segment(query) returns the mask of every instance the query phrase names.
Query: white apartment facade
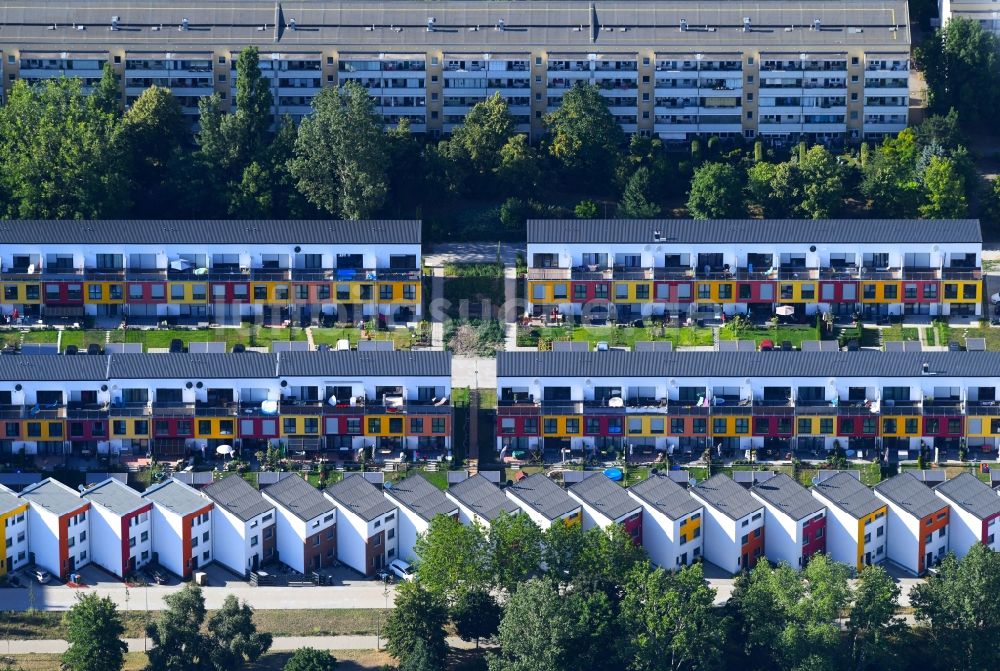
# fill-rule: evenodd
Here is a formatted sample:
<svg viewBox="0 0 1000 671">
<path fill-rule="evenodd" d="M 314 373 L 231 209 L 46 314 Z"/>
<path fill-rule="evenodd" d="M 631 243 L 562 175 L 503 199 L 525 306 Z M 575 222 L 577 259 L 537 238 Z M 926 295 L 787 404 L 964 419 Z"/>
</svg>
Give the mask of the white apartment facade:
<svg viewBox="0 0 1000 671">
<path fill-rule="evenodd" d="M 320 90 L 353 80 L 368 90 L 388 127 L 406 120 L 412 131 L 435 136 L 451 132 L 475 103 L 496 92 L 506 100 L 518 130 L 541 138 L 545 114 L 559 108 L 565 92 L 578 82 L 595 84 L 624 132 L 658 136 L 669 141 L 711 136 L 757 138 L 783 143 L 799 137 L 817 141 L 855 141 L 898 132 L 907 124 L 910 33 L 907 4 L 888 0 L 859 7 L 849 27 L 835 9 L 772 1 L 749 9 L 722 4 L 701 8 L 670 0 L 656 2 L 657 22 L 651 23 L 640 8 L 621 1 L 541 5 L 529 9 L 516 4 L 488 8 L 458 0 L 436 3 L 433 12 L 419 6 L 388 9 L 376 2 L 347 7 L 351 18 L 315 23 L 308 11 L 284 5 L 281 25 L 275 25 L 274 6 L 259 0 L 242 7 L 244 22 L 236 26 L 217 7 L 147 8 L 141 16 L 126 7 L 107 19 L 98 37 L 82 41 L 72 24 L 89 22 L 86 3 L 69 15 L 48 3 L 37 3 L 7 23 L 18 30 L 19 40 L 0 44 L 5 53 L 4 82 L 45 79 L 66 74 L 92 87 L 107 62 L 123 82 L 122 103 L 129 106 L 150 85 L 168 86 L 180 100 L 184 114 L 196 115 L 198 101 L 216 92 L 232 109 L 236 60 L 243 45 L 258 46 L 263 76 L 271 84 L 273 114 L 302 118 Z M 133 28 L 138 24 L 158 26 L 155 34 Z"/>
<path fill-rule="evenodd" d="M 365 480 L 363 476 L 354 474 L 324 490 L 324 495 L 337 507 L 337 557 L 344 564 L 365 576 L 374 576 L 379 571 L 385 569 L 392 560 L 398 557 L 398 510 L 382 493 L 377 486 Z"/>
<path fill-rule="evenodd" d="M 186 580 L 192 578 L 195 571 L 213 561 L 212 520 L 215 504 L 203 498 L 197 490 L 174 479 L 146 488 L 142 496 L 153 503 L 152 516 L 152 531 L 154 560 L 166 570 Z"/>
<path fill-rule="evenodd" d="M 275 519 L 276 514 L 274 505 L 265 500 L 257 490 L 239 475 L 230 475 L 209 485 L 200 491 L 202 496 L 215 504 L 212 519 L 213 556 L 216 561 L 238 575 L 245 576 L 275 559 L 276 534 Z"/>
<path fill-rule="evenodd" d="M 81 497 L 91 502 L 90 525 L 92 561 L 119 578 L 124 578 L 152 561 L 152 503 L 143 499 L 134 489 L 114 478 L 110 478 L 81 493 Z"/>
<path fill-rule="evenodd" d="M 79 493 L 50 477 L 26 488 L 20 494 L 20 498 L 29 503 L 28 520 L 29 560 L 38 566 L 63 579 L 68 579 L 76 570 L 90 562 L 90 502 L 80 498 Z"/>
<path fill-rule="evenodd" d="M 827 510 L 826 523 L 827 554 L 833 559 L 860 571 L 867 565 L 882 564 L 887 558 L 888 511 L 886 503 L 878 498 L 853 475 L 846 472 L 841 472 L 828 479 L 815 484 L 811 489 L 811 493 Z"/>
<path fill-rule="evenodd" d="M 964 557 L 975 544 L 980 543 L 995 551 L 1000 551 L 1000 497 L 996 491 L 973 475 L 968 473 L 963 473 L 934 487 L 934 493 L 949 505 L 950 510 L 948 530 L 949 550 L 955 553 L 959 558 Z"/>
<path fill-rule="evenodd" d="M 690 565 L 702 557 L 704 553 L 703 519 L 705 513 L 704 506 L 691 497 L 685 486 L 673 482 L 666 474 L 653 474 L 643 482 L 635 484 L 627 490 L 628 494 L 642 505 L 643 515 L 643 525 L 642 544 L 652 563 L 667 570 L 672 570 Z"/>
<path fill-rule="evenodd" d="M 751 569 L 765 556 L 765 511 L 764 506 L 730 478 L 720 474 L 695 485 L 690 491 L 692 498 L 704 507 L 704 558 L 732 574 Z"/>
<path fill-rule="evenodd" d="M 915 575 L 923 575 L 927 569 L 941 561 L 948 549 L 948 540 L 950 509 L 945 501 L 934 495 L 931 489 L 910 473 L 905 472 L 880 483 L 874 487 L 874 495 L 886 503 L 888 510 L 887 549 L 888 559 Z"/>
</svg>

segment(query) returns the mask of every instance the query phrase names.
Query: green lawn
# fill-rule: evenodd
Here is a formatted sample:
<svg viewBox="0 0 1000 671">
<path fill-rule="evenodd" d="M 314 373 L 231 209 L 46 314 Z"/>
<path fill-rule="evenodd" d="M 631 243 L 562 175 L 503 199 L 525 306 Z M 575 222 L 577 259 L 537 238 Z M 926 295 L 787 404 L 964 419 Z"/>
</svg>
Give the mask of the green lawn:
<svg viewBox="0 0 1000 671">
<path fill-rule="evenodd" d="M 713 342 L 713 333 L 711 328 L 688 327 L 668 327 L 658 326 L 638 328 L 632 327 L 598 326 L 568 326 L 518 328 L 518 344 L 522 346 L 537 346 L 541 348 L 550 349 L 552 341 L 567 341 L 588 342 L 593 345 L 598 342 L 606 342 L 613 346 L 623 346 L 634 347 L 637 341 L 670 340 L 675 347 L 690 346 L 711 346 Z"/>
<path fill-rule="evenodd" d="M 908 328 L 898 324 L 894 324 L 881 330 L 882 334 L 882 342 L 891 341 L 919 341 L 919 331 L 915 328 Z"/>
<path fill-rule="evenodd" d="M 799 348 L 804 340 L 821 340 L 820 330 L 815 326 L 799 326 L 781 325 L 776 327 L 755 327 L 736 331 L 726 328 L 720 328 L 720 340 L 753 340 L 759 345 L 762 340 L 771 340 L 775 346 L 780 346 L 783 341 L 790 341 L 794 347 Z"/>
<path fill-rule="evenodd" d="M 962 326 L 950 327 L 943 322 L 936 322 L 935 327 L 939 341 L 938 345 L 947 345 L 950 340 L 954 340 L 964 347 L 966 338 L 985 338 L 987 351 L 1000 351 L 1000 328 L 985 327 L 975 328 L 967 328 Z"/>
<path fill-rule="evenodd" d="M 169 348 L 172 340 L 179 339 L 187 346 L 193 342 L 224 342 L 228 352 L 237 343 L 255 347 L 270 347 L 273 342 L 288 341 L 302 342 L 307 340 L 305 330 L 299 327 L 279 328 L 245 326 L 237 328 L 165 329 L 62 330 L 60 345 L 63 351 L 71 344 L 84 351 L 89 344 L 124 343 L 142 343 L 145 349 L 156 348 Z M 0 331 L 1 344 L 14 345 L 18 343 L 56 343 L 60 332 L 53 329 L 24 331 L 22 340 L 22 332 L 15 330 Z M 359 329 L 351 327 L 313 328 L 313 337 L 316 345 L 326 344 L 334 347 L 340 339 L 347 339 L 354 348 L 363 335 Z M 371 340 L 392 340 L 397 349 L 408 349 L 421 341 L 421 333 L 402 329 L 371 332 Z"/>
</svg>

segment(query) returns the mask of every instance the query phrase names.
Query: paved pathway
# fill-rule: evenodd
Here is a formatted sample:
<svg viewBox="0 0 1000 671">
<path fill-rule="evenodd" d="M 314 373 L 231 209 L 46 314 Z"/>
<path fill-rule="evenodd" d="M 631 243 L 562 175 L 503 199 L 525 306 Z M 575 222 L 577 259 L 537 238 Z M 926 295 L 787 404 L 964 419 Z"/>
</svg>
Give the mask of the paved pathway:
<svg viewBox="0 0 1000 671">
<path fill-rule="evenodd" d="M 462 387 L 488 389 L 496 389 L 496 359 L 460 356 L 452 356 L 452 387 Z"/>
<path fill-rule="evenodd" d="M 440 311 L 444 300 L 443 293 L 444 279 L 443 268 L 434 266 L 431 281 L 431 300 L 430 313 L 427 317 L 431 320 L 431 340 L 432 348 L 437 349 L 444 349 L 443 315 L 436 314 Z"/>
<path fill-rule="evenodd" d="M 246 602 L 256 609 L 333 609 L 354 608 L 373 609 L 386 607 L 386 598 L 381 582 L 359 581 L 343 585 L 323 587 L 318 586 L 298 587 L 254 587 L 242 582 L 215 587 L 202 587 L 207 609 L 219 609 L 229 593 Z M 97 587 L 80 589 L 53 585 L 42 587 L 33 584 L 31 597 L 27 588 L 0 589 L 1 610 L 67 610 L 75 604 L 77 594 L 83 590 L 110 597 L 120 608 L 135 611 L 147 610 L 155 611 L 164 609 L 163 597 L 180 590 L 181 586 L 155 586 L 126 590 L 123 584 L 105 583 Z M 388 603 L 392 606 L 394 594 L 390 588 Z"/>
<path fill-rule="evenodd" d="M 271 648 L 272 652 L 292 651 L 302 647 L 309 647 L 322 650 L 373 650 L 381 646 L 382 641 L 371 635 L 345 635 L 343 636 L 302 636 L 274 637 Z M 36 640 L 9 640 L 0 642 L 0 652 L 11 655 L 34 654 L 62 654 L 68 647 L 67 641 L 56 639 L 40 639 Z M 136 638 L 124 639 L 129 652 L 144 652 L 151 644 L 150 639 Z M 475 648 L 475 642 L 466 642 L 457 637 L 448 637 L 448 644 L 454 648 Z"/>
</svg>

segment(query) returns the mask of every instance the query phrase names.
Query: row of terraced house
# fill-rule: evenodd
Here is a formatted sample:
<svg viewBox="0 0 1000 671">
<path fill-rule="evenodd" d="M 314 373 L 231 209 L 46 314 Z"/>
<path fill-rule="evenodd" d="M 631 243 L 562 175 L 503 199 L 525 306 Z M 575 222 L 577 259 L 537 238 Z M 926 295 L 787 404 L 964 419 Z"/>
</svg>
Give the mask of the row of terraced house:
<svg viewBox="0 0 1000 671">
<path fill-rule="evenodd" d="M 0 486 L 0 514 L 7 542 L 0 575 L 33 564 L 66 579 L 91 562 L 121 578 L 152 562 L 185 579 L 213 561 L 242 576 L 278 561 L 301 574 L 343 564 L 365 575 L 374 575 L 396 557 L 414 561 L 416 541 L 438 514 L 488 527 L 500 514 L 525 514 L 543 529 L 555 524 L 582 524 L 585 529 L 620 524 L 656 565 L 672 569 L 704 559 L 732 574 L 751 568 L 763 559 L 802 568 L 818 552 L 857 569 L 890 561 L 913 575 L 922 575 L 950 550 L 962 557 L 977 542 L 1000 551 L 1000 494 L 968 472 L 932 487 L 912 472 L 905 472 L 868 489 L 854 472 L 827 472 L 808 490 L 786 474 L 751 472 L 752 480 L 742 485 L 722 474 L 693 485 L 682 472 L 654 473 L 626 490 L 599 472 L 584 473 L 565 490 L 541 473 L 501 486 L 483 473 L 459 479 L 443 492 L 418 474 L 384 486 L 356 473 L 321 491 L 294 474 L 285 474 L 258 490 L 236 474 L 196 489 L 173 478 L 139 493 L 113 477 L 79 493 L 50 478 L 16 493 Z"/>
<path fill-rule="evenodd" d="M 527 310 L 534 315 L 557 313 L 589 321 L 658 317 L 677 319 L 743 314 L 765 319 L 784 306 L 799 320 L 820 312 L 869 319 L 899 315 L 976 317 L 982 313 L 982 239 L 978 220 L 540 220 L 527 222 Z M 352 322 L 375 317 L 406 323 L 423 317 L 421 226 L 420 221 L 32 221 L 9 221 L 0 225 L 0 311 L 15 323 L 39 318 L 120 317 L 131 325 L 180 324 L 230 324 L 254 318 L 266 324 Z"/>
<path fill-rule="evenodd" d="M 907 3 L 896 0 L 851 1 L 834 5 L 787 1 L 690 3 L 675 0 L 635 3 L 614 0 L 522 3 L 449 0 L 429 6 L 420 2 L 252 0 L 235 7 L 223 0 L 212 0 L 181 8 L 148 0 L 120 7 L 94 2 L 41 1 L 0 10 L 5 30 L 0 42 L 4 90 L 18 80 L 37 82 L 62 76 L 79 79 L 87 90 L 96 84 L 108 64 L 119 80 L 122 106 L 127 108 L 150 85 L 167 87 L 177 96 L 185 113 L 196 117 L 200 100 L 217 93 L 228 110 L 235 99 L 236 63 L 242 48 L 259 47 L 262 73 L 271 88 L 274 114 L 303 118 L 322 89 L 354 81 L 368 90 L 388 127 L 406 120 L 413 131 L 434 136 L 451 133 L 475 104 L 496 93 L 506 100 L 518 131 L 541 137 L 546 114 L 560 107 L 564 94 L 577 82 L 596 84 L 623 131 L 680 141 L 709 136 L 773 140 L 857 141 L 895 134 L 908 124 L 911 36 Z"/>
<path fill-rule="evenodd" d="M 198 454 L 214 458 L 221 447 L 249 453 L 275 447 L 311 458 L 319 454 L 340 461 L 358 462 L 361 450 L 378 461 L 401 458 L 438 459 L 450 453 L 452 440 L 451 355 L 438 350 L 331 351 L 155 354 L 151 353 L 61 356 L 24 355 L 0 357 L 0 454 L 49 457 L 119 455 L 169 460 Z"/>
</svg>

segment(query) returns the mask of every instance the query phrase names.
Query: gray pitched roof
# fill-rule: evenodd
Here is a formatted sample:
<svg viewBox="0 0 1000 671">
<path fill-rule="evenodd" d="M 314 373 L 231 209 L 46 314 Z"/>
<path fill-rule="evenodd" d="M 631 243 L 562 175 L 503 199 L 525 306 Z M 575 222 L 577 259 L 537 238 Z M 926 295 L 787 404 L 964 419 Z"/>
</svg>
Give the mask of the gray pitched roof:
<svg viewBox="0 0 1000 671">
<path fill-rule="evenodd" d="M 580 507 L 565 491 L 542 473 L 536 473 L 506 488 L 507 493 L 512 495 L 549 520 L 554 520 L 567 514 Z"/>
<path fill-rule="evenodd" d="M 37 47 L 94 48 L 123 45 L 130 49 L 189 50 L 226 45 L 233 49 L 252 44 L 264 50 L 293 51 L 335 45 L 342 51 L 361 48 L 376 52 L 431 48 L 469 52 L 524 50 L 532 46 L 568 50 L 579 56 L 595 49 L 634 53 L 639 46 L 660 50 L 670 46 L 691 54 L 698 50 L 744 44 L 800 52 L 806 45 L 843 49 L 848 45 L 897 45 L 908 49 L 910 39 L 906 6 L 898 1 L 876 0 L 812 4 L 803 0 L 697 3 L 664 0 L 639 3 L 613 0 L 575 1 L 491 2 L 451 0 L 433 3 L 437 30 L 426 31 L 427 3 L 410 1 L 374 2 L 283 0 L 278 21 L 272 0 L 206 0 L 183 7 L 154 0 L 134 1 L 110 7 L 120 15 L 121 31 L 108 31 L 110 6 L 93 0 L 61 1 L 35 0 L 7 10 L 3 23 L 6 40 Z M 743 16 L 751 17 L 755 30 L 743 33 L 740 29 Z M 823 20 L 822 32 L 805 27 L 815 18 Z M 685 16 L 693 29 L 683 33 L 676 27 Z M 164 26 L 154 44 L 149 26 Z M 190 20 L 190 31 L 176 30 L 182 18 Z M 88 24 L 90 28 L 82 37 L 73 24 Z M 505 20 L 508 30 L 493 30 L 499 19 Z M 298 21 L 298 30 L 287 27 L 291 19 Z M 900 25 L 897 32 L 888 31 L 894 22 Z"/>
<path fill-rule="evenodd" d="M 364 520 L 369 521 L 393 511 L 396 507 L 386 500 L 379 488 L 369 482 L 363 477 L 356 473 L 348 476 L 324 490 L 333 500 Z"/>
<path fill-rule="evenodd" d="M 7 382 L 52 381 L 99 381 L 107 379 L 107 368 L 110 357 L 98 355 L 66 356 L 26 356 L 0 356 L 0 380 Z"/>
<path fill-rule="evenodd" d="M 568 490 L 585 502 L 588 506 L 611 519 L 616 520 L 641 508 L 641 504 L 629 497 L 624 488 L 616 484 L 601 473 L 594 476 L 586 478 L 575 484 Z"/>
<path fill-rule="evenodd" d="M 841 471 L 835 475 L 814 485 L 813 490 L 821 495 L 832 504 L 854 517 L 859 519 L 875 512 L 885 506 L 884 502 L 874 495 L 871 490 L 848 472 Z"/>
<path fill-rule="evenodd" d="M 159 484 L 151 486 L 144 491 L 142 496 L 177 515 L 189 515 L 212 505 L 211 502 L 207 501 L 194 489 L 178 480 L 171 478 Z"/>
<path fill-rule="evenodd" d="M 734 378 L 755 378 L 804 376 L 843 377 L 921 377 L 925 362 L 933 376 L 1000 377 L 1000 352 L 977 353 L 973 356 L 959 352 L 886 352 L 872 351 L 846 352 L 711 352 L 699 351 L 665 352 L 594 351 L 590 352 L 499 352 L 497 359 L 497 377 L 649 377 L 682 376 Z"/>
<path fill-rule="evenodd" d="M 56 515 L 64 515 L 85 506 L 87 502 L 81 499 L 77 492 L 69 488 L 65 485 L 51 478 L 47 478 L 27 488 L 21 492 L 20 497 Z"/>
<path fill-rule="evenodd" d="M 345 350 L 320 352 L 285 352 L 280 354 L 280 374 L 287 376 L 341 376 L 386 377 L 417 376 L 451 376 L 451 354 L 447 352 L 422 350 L 369 351 Z"/>
<path fill-rule="evenodd" d="M 273 509 L 274 505 L 265 500 L 258 491 L 239 475 L 229 475 L 202 489 L 202 493 L 207 496 L 217 504 L 243 521 L 248 521 Z"/>
<path fill-rule="evenodd" d="M 183 379 L 187 380 L 208 379 L 251 378 L 274 378 L 277 373 L 277 355 L 251 352 L 244 353 L 202 354 L 114 354 L 110 356 L 109 376 L 113 379 Z"/>
<path fill-rule="evenodd" d="M 502 493 L 499 487 L 480 474 L 478 474 L 462 481 L 451 485 L 446 493 L 478 515 L 491 522 L 504 512 L 512 514 L 519 512 L 519 507 Z"/>
<path fill-rule="evenodd" d="M 99 245 L 146 244 L 237 244 L 250 245 L 273 244 L 359 244 L 363 245 L 421 243 L 421 222 L 414 220 L 380 220 L 358 221 L 318 220 L 193 220 L 13 220 L 0 222 L 0 245 L 27 244 L 95 244 Z M 10 18 L 8 10 L 4 10 L 5 19 Z M 104 23 L 111 22 L 109 14 Z M 115 8 L 127 11 L 127 7 Z"/>
<path fill-rule="evenodd" d="M 0 513 L 7 513 L 22 506 L 25 502 L 19 499 L 14 492 L 1 485 L 0 486 Z"/>
<path fill-rule="evenodd" d="M 788 475 L 784 473 L 779 473 L 766 481 L 753 486 L 751 491 L 793 519 L 798 520 L 813 516 L 823 510 L 824 506 L 803 487 Z"/>
<path fill-rule="evenodd" d="M 291 474 L 264 488 L 261 493 L 266 497 L 273 500 L 283 508 L 304 521 L 309 521 L 335 510 L 335 506 L 316 488 L 311 485 L 297 474 Z"/>
<path fill-rule="evenodd" d="M 151 504 L 143 499 L 137 492 L 127 485 L 114 478 L 109 478 L 82 493 L 82 497 L 91 501 L 103 507 L 118 516 L 126 515 Z"/>
<path fill-rule="evenodd" d="M 988 485 L 969 473 L 963 473 L 947 481 L 935 486 L 934 489 L 949 501 L 980 519 L 984 520 L 1000 514 L 1000 496 Z"/>
<path fill-rule="evenodd" d="M 706 503 L 734 520 L 738 520 L 763 508 L 762 504 L 756 500 L 743 488 L 726 475 L 718 474 L 694 486 L 691 491 Z"/>
<path fill-rule="evenodd" d="M 697 511 L 703 507 L 701 503 L 696 501 L 691 497 L 686 488 L 672 480 L 667 473 L 656 473 L 650 475 L 647 479 L 630 487 L 629 491 L 637 497 L 671 519 L 676 520 Z"/>
<path fill-rule="evenodd" d="M 981 243 L 982 239 L 979 221 L 974 219 L 950 220 L 837 219 L 823 220 L 768 219 L 764 220 L 693 220 L 689 219 L 621 220 L 590 219 L 586 220 L 528 220 L 527 225 L 527 243 L 580 243 L 603 244 L 623 243 L 654 244 L 658 242 L 666 244 L 689 243 L 712 244 L 796 243 L 805 244 L 843 243 L 852 244 L 877 243 Z"/>
<path fill-rule="evenodd" d="M 448 515 L 457 513 L 457 505 L 446 497 L 443 492 L 420 475 L 412 475 L 401 480 L 386 485 L 384 493 L 428 522 L 440 514 Z"/>
<path fill-rule="evenodd" d="M 916 517 L 921 518 L 931 515 L 946 507 L 945 503 L 938 497 L 934 495 L 931 489 L 910 473 L 905 472 L 881 482 L 874 487 L 875 491 Z"/>
</svg>

